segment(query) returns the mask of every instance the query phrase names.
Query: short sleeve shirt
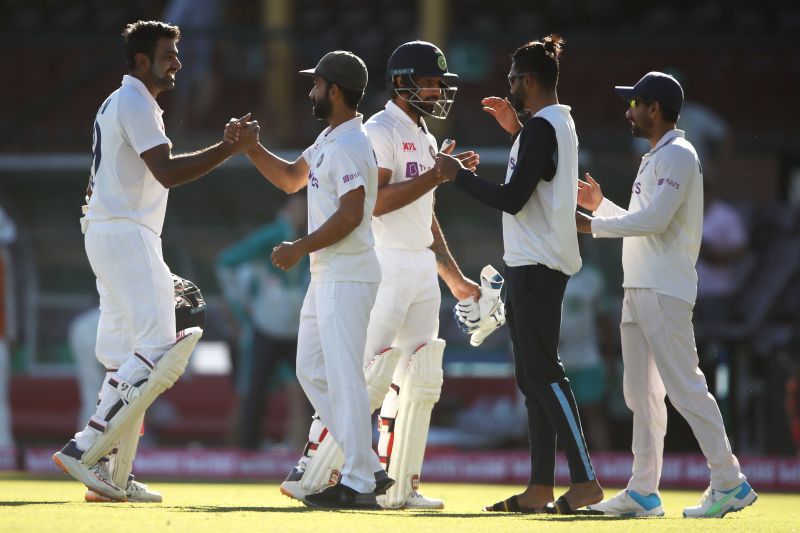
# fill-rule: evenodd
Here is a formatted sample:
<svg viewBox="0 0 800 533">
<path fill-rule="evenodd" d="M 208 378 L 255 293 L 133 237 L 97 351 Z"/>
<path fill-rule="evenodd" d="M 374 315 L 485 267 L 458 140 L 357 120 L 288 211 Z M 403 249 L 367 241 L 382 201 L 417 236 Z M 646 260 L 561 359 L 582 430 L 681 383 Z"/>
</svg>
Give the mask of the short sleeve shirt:
<svg viewBox="0 0 800 533">
<path fill-rule="evenodd" d="M 129 219 L 146 227 L 159 235 L 162 231 L 168 196 L 168 191 L 153 175 L 141 156 L 145 151 L 162 144 L 172 144 L 166 135 L 160 107 L 142 82 L 134 77 L 125 75 L 121 87 L 107 98 L 99 108 L 93 127 L 93 159 L 91 169 L 92 193 L 86 218 L 92 221 L 99 221 L 115 219 Z"/>
<path fill-rule="evenodd" d="M 371 220 L 376 200 L 378 166 L 360 115 L 332 129 L 327 128 L 321 133 L 313 145 L 306 149 L 302 155 L 309 167 L 308 186 L 308 233 L 318 230 L 339 208 L 340 197 L 360 187 L 365 189 L 365 201 L 363 218 L 358 227 L 340 241 L 311 254 L 311 277 L 314 282 L 345 281 L 379 282 L 381 278 L 379 265 L 374 250 L 374 240 L 371 228 Z"/>
</svg>

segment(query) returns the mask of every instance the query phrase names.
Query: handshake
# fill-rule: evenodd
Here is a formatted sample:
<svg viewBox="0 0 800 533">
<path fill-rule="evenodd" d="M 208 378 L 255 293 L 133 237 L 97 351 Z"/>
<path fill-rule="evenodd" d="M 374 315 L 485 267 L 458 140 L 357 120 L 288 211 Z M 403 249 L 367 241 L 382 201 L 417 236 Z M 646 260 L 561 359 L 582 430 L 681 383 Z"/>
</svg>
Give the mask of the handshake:
<svg viewBox="0 0 800 533">
<path fill-rule="evenodd" d="M 460 329 L 471 336 L 470 344 L 475 347 L 480 345 L 488 336 L 505 323 L 505 308 L 500 293 L 505 279 L 490 265 L 486 265 L 481 272 L 481 296 L 477 302 L 471 297 L 459 301 L 454 308 L 454 316 Z"/>
<path fill-rule="evenodd" d="M 226 144 L 232 145 L 240 151 L 245 151 L 258 145 L 260 128 L 257 120 L 250 120 L 252 113 L 248 113 L 239 119 L 231 118 L 225 127 L 223 141 Z"/>
</svg>

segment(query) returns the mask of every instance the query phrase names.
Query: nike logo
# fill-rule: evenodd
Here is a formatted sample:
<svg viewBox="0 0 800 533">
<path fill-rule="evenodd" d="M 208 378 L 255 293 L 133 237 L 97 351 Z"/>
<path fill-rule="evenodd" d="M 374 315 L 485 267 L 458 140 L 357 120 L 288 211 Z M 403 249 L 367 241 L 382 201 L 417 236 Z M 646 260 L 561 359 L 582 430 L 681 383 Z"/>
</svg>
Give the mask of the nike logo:
<svg viewBox="0 0 800 533">
<path fill-rule="evenodd" d="M 705 514 L 707 516 L 713 516 L 718 514 L 726 503 L 736 495 L 738 488 L 725 495 L 726 496 L 717 502 L 708 509 Z"/>
</svg>

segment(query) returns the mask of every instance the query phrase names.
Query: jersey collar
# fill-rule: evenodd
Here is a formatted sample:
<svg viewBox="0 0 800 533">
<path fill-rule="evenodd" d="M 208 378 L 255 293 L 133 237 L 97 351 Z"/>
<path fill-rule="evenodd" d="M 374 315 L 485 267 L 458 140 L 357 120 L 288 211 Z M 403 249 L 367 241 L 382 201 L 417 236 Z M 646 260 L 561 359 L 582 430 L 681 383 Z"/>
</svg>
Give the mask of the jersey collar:
<svg viewBox="0 0 800 533">
<path fill-rule="evenodd" d="M 351 130 L 360 128 L 363 121 L 363 116 L 359 113 L 353 118 L 341 124 L 332 130 L 328 127 L 324 133 L 324 142 L 332 142 L 338 137 Z"/>
<path fill-rule="evenodd" d="M 391 100 L 385 105 L 385 110 L 396 119 L 408 126 L 416 128 L 419 127 L 426 133 L 428 132 L 426 123 L 420 115 L 419 124 L 415 123 L 410 116 Z"/>
<path fill-rule="evenodd" d="M 673 141 L 677 138 L 685 138 L 685 131 L 678 129 L 674 129 L 667 131 L 657 143 L 655 147 L 649 152 L 650 154 L 654 153 Z"/>
<path fill-rule="evenodd" d="M 122 81 L 123 86 L 127 85 L 133 87 L 150 101 L 155 108 L 159 113 L 163 113 L 163 111 L 158 104 L 141 80 L 133 76 L 129 75 L 124 75 Z"/>
</svg>

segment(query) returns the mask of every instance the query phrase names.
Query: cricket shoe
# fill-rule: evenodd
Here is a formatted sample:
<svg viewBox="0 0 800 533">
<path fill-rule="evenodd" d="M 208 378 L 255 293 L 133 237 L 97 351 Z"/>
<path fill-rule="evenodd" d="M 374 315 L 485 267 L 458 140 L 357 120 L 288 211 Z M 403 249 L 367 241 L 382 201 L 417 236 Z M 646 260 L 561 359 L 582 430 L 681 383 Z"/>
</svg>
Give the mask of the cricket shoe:
<svg viewBox="0 0 800 533">
<path fill-rule="evenodd" d="M 280 484 L 280 492 L 286 496 L 302 502 L 307 494 L 301 487 L 301 481 L 304 471 L 295 466 L 285 480 Z"/>
<path fill-rule="evenodd" d="M 341 509 L 380 510 L 381 508 L 378 504 L 374 492 L 365 493 L 361 493 L 345 485 L 340 482 L 323 490 L 307 495 L 303 501 L 306 506 L 314 508 Z"/>
<path fill-rule="evenodd" d="M 280 487 L 280 492 L 286 496 L 302 502 L 304 501 L 307 494 L 301 485 L 301 481 L 304 471 L 295 466 Z M 385 471 L 380 470 L 375 473 L 375 479 L 376 487 L 374 493 L 376 495 L 384 495 L 388 489 L 394 485 L 395 481 L 389 477 Z"/>
<path fill-rule="evenodd" d="M 131 473 L 126 489 L 127 501 L 137 503 L 161 503 L 163 499 L 161 494 L 157 492 L 149 490 L 146 484 L 136 481 Z M 85 497 L 85 501 L 93 503 L 104 503 L 114 501 L 91 490 L 87 490 Z"/>
<path fill-rule="evenodd" d="M 592 511 L 601 511 L 604 515 L 623 517 L 659 517 L 665 514 L 661 504 L 661 498 L 655 493 L 644 495 L 627 489 L 620 492 L 613 497 L 596 504 L 590 505 L 586 508 Z"/>
<path fill-rule="evenodd" d="M 443 500 L 440 499 L 428 498 L 416 491 L 413 491 L 406 501 L 400 507 L 394 508 L 389 507 L 386 502 L 386 497 L 383 495 L 377 497 L 377 500 L 380 506 L 385 509 L 411 509 L 434 510 L 444 509 L 445 505 Z"/>
<path fill-rule="evenodd" d="M 115 501 L 127 501 L 127 495 L 125 491 L 114 484 L 110 477 L 106 461 L 100 461 L 89 467 L 80 462 L 83 454 L 73 438 L 61 450 L 52 456 L 54 462 L 66 473 L 82 483 L 89 489 L 100 495 Z"/>
<path fill-rule="evenodd" d="M 683 510 L 683 517 L 688 518 L 721 518 L 729 513 L 739 511 L 755 502 L 758 497 L 748 482 L 744 481 L 740 485 L 733 489 L 726 491 L 721 491 L 710 488 L 712 487 L 707 488 L 697 506 L 688 507 Z"/>
</svg>

